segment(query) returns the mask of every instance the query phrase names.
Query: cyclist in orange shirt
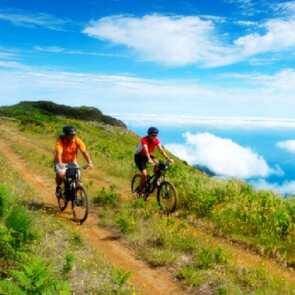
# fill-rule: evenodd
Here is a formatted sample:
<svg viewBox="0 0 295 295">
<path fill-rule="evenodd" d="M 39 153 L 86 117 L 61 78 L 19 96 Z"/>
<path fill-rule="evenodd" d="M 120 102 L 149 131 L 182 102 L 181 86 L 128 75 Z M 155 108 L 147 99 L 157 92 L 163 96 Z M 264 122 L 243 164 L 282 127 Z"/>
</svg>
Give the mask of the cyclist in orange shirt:
<svg viewBox="0 0 295 295">
<path fill-rule="evenodd" d="M 89 153 L 88 153 L 85 145 L 81 139 L 76 135 L 76 129 L 72 126 L 63 126 L 63 132 L 57 140 L 55 147 L 55 155 L 54 159 L 56 176 L 56 195 L 59 196 L 61 188 L 60 187 L 62 183 L 66 173 L 66 168 L 65 164 L 73 163 L 77 163 L 77 155 L 79 150 L 87 162 L 89 167 L 94 167 L 90 157 Z"/>
</svg>

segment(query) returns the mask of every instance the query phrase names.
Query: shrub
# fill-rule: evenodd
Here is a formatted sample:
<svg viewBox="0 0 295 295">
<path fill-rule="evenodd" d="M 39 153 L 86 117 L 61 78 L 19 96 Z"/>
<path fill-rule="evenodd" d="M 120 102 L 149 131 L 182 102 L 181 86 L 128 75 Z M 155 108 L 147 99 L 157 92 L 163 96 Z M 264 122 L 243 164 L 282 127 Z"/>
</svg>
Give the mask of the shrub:
<svg viewBox="0 0 295 295">
<path fill-rule="evenodd" d="M 179 280 L 184 280 L 185 284 L 191 287 L 197 287 L 199 286 L 206 281 L 207 277 L 201 272 L 195 269 L 194 267 L 190 266 L 182 266 L 184 267 L 180 268 L 176 275 Z"/>
<path fill-rule="evenodd" d="M 4 225 L 0 224 L 0 257 L 6 260 L 7 259 L 11 258 L 14 256 L 15 252 L 12 246 L 14 240 L 10 232 Z"/>
<path fill-rule="evenodd" d="M 66 254 L 65 259 L 64 266 L 63 264 L 63 269 L 62 271 L 64 275 L 65 275 L 72 271 L 74 265 L 75 259 L 74 255 L 70 254 Z"/>
<path fill-rule="evenodd" d="M 128 215 L 124 212 L 118 214 L 115 221 L 117 225 L 118 226 L 120 231 L 125 234 L 130 233 L 135 229 L 136 222 L 133 216 L 129 215 Z"/>
<path fill-rule="evenodd" d="M 24 242 L 34 239 L 34 235 L 31 216 L 26 208 L 19 206 L 18 207 L 14 207 L 9 214 L 6 219 L 6 224 L 8 228 L 12 230 L 12 233 L 15 238 L 15 244 L 14 246 L 18 247 Z"/>
<path fill-rule="evenodd" d="M 217 247 L 219 248 L 213 249 L 215 248 L 202 248 L 200 252 L 197 255 L 194 260 L 194 264 L 197 268 L 202 269 L 208 269 L 218 264 L 222 264 L 226 263 L 227 259 L 226 258 L 222 252 L 221 248 Z"/>
<path fill-rule="evenodd" d="M 41 259 L 33 257 L 30 261 L 26 261 L 22 266 L 21 270 L 15 270 L 11 271 L 11 279 L 0 282 L 0 294 L 12 295 L 19 294 L 28 294 L 41 295 L 46 294 L 50 295 L 61 294 L 70 294 L 69 286 L 65 283 L 54 278 L 54 276 L 46 265 Z"/>
<path fill-rule="evenodd" d="M 127 272 L 119 268 L 116 268 L 112 270 L 111 275 L 112 280 L 114 284 L 116 284 L 119 288 L 119 289 L 124 287 L 125 283 L 127 282 L 130 277 L 131 273 L 129 272 Z"/>
<path fill-rule="evenodd" d="M 93 198 L 93 203 L 96 205 L 109 205 L 113 207 L 115 207 L 118 205 L 119 201 L 119 195 L 116 191 L 115 193 L 114 187 L 110 187 L 110 190 L 106 190 L 105 188 L 100 189 L 97 193 L 96 197 Z"/>
<path fill-rule="evenodd" d="M 2 185 L 0 185 L 0 218 L 4 216 L 7 212 L 8 206 L 9 196 L 8 192 L 4 186 Z"/>
<path fill-rule="evenodd" d="M 176 253 L 170 250 L 170 249 L 150 248 L 146 248 L 148 249 L 143 249 L 143 251 L 141 251 L 140 256 L 152 266 L 155 267 L 168 265 L 172 264 L 176 261 L 177 257 Z"/>
</svg>

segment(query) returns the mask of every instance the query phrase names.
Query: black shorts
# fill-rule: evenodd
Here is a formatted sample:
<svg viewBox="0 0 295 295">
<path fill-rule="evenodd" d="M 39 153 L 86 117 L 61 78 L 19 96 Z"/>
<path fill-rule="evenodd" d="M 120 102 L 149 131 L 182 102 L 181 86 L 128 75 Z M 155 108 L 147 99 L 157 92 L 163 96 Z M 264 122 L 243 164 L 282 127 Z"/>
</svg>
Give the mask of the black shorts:
<svg viewBox="0 0 295 295">
<path fill-rule="evenodd" d="M 142 154 L 135 154 L 134 158 L 135 162 L 136 165 L 139 170 L 142 171 L 146 169 L 147 168 L 148 158 L 145 156 L 140 155 Z M 152 155 L 151 158 L 154 158 Z"/>
</svg>

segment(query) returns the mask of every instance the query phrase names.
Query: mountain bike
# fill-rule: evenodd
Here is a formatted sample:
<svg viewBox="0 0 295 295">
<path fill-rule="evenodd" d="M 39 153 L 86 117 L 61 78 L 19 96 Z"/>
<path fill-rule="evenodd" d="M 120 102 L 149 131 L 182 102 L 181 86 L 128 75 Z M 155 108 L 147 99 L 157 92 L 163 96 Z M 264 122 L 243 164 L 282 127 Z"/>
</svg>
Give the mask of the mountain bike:
<svg viewBox="0 0 295 295">
<path fill-rule="evenodd" d="M 160 205 L 161 210 L 168 214 L 175 212 L 177 205 L 177 193 L 176 189 L 173 184 L 165 180 L 165 176 L 166 172 L 171 164 L 168 162 L 164 162 L 160 161 L 155 167 L 153 176 L 148 175 L 147 180 L 144 185 L 144 186 L 140 192 L 141 174 L 135 174 L 132 179 L 131 186 L 131 190 L 133 195 L 137 197 L 143 197 L 144 200 L 147 200 L 150 195 L 157 189 L 157 200 L 159 207 Z"/>
<path fill-rule="evenodd" d="M 88 209 L 88 200 L 86 192 L 81 181 L 81 174 L 80 170 L 81 170 L 79 165 L 74 163 L 69 163 L 71 164 L 66 164 L 66 173 L 60 193 L 57 198 L 59 207 L 62 212 L 67 208 L 68 203 L 71 202 L 72 207 L 73 219 L 81 224 L 87 219 L 89 207 Z M 85 166 L 84 169 L 88 169 Z"/>
</svg>

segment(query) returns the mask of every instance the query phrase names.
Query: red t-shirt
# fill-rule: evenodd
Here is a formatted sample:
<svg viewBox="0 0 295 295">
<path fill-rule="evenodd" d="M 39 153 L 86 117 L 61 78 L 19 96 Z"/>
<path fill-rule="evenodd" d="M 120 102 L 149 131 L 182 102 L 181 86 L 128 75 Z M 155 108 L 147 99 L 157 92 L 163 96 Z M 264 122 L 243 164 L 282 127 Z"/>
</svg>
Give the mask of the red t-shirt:
<svg viewBox="0 0 295 295">
<path fill-rule="evenodd" d="M 149 153 L 150 154 L 152 154 L 155 148 L 160 145 L 160 140 L 157 138 L 151 139 L 147 136 L 142 138 L 141 137 L 140 143 L 137 150 L 137 154 L 140 154 L 144 156 L 146 155 L 146 153 L 144 149 L 144 145 L 147 145 Z"/>
</svg>

